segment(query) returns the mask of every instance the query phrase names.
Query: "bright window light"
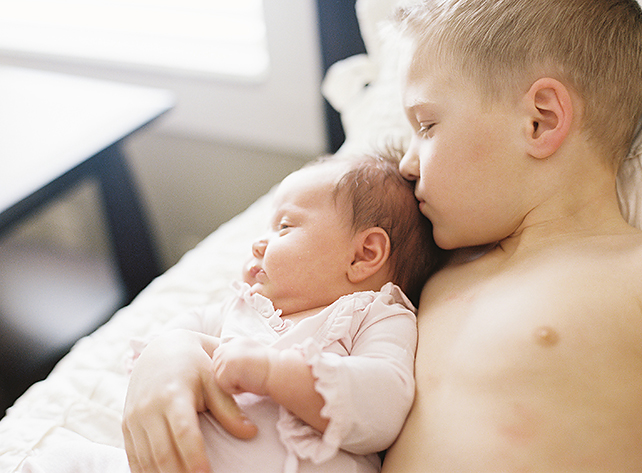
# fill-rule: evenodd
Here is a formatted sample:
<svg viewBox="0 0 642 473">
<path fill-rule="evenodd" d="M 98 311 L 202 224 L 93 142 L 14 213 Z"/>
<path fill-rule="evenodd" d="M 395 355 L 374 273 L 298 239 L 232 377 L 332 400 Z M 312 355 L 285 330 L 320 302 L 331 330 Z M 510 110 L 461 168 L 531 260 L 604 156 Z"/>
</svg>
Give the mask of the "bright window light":
<svg viewBox="0 0 642 473">
<path fill-rule="evenodd" d="M 0 0 L 0 53 L 12 55 L 47 56 L 65 60 L 107 64 L 139 69 L 149 69 L 200 75 L 224 77 L 252 81 L 262 81 L 268 72 L 269 60 L 262 0 Z"/>
</svg>

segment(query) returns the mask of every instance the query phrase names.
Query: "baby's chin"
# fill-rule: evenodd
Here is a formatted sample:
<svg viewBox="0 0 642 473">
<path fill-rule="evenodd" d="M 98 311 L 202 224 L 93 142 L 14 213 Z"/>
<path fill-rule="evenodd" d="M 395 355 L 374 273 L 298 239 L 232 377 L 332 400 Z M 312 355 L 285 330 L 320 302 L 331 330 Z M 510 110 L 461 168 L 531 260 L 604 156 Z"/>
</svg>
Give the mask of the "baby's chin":
<svg viewBox="0 0 642 473">
<path fill-rule="evenodd" d="M 250 295 L 259 294 L 263 295 L 261 291 L 262 287 L 260 283 L 258 281 L 254 280 L 255 281 L 249 280 L 244 280 L 250 287 Z"/>
</svg>

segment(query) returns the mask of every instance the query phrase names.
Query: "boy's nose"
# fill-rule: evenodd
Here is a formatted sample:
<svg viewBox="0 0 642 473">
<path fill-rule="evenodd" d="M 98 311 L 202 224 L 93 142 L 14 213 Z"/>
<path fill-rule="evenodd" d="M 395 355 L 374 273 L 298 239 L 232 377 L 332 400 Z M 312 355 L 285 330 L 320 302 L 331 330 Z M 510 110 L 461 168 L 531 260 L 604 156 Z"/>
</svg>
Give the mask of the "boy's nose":
<svg viewBox="0 0 642 473">
<path fill-rule="evenodd" d="M 252 244 L 252 253 L 254 257 L 259 258 L 263 257 L 265 252 L 265 249 L 267 245 L 267 241 L 264 239 L 259 239 Z"/>
<path fill-rule="evenodd" d="M 411 145 L 409 150 L 405 154 L 400 162 L 399 167 L 400 172 L 404 178 L 410 181 L 414 181 L 419 179 L 419 160 Z"/>
</svg>

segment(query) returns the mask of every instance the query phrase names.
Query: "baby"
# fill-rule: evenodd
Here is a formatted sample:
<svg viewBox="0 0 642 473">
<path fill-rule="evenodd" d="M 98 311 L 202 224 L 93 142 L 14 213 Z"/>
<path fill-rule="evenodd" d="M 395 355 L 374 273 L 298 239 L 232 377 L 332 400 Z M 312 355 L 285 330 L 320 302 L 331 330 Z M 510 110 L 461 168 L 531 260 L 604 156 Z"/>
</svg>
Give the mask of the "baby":
<svg viewBox="0 0 642 473">
<path fill-rule="evenodd" d="M 403 292 L 416 302 L 424 283 L 443 258 L 432 239 L 432 227 L 415 205 L 412 185 L 400 176 L 397 157 L 375 154 L 367 156 L 324 159 L 287 176 L 276 191 L 270 230 L 252 245 L 252 257 L 243 270 L 244 282 L 235 283 L 236 296 L 222 305 L 213 306 L 171 323 L 171 327 L 193 330 L 220 338 L 220 346 L 214 350 L 211 373 L 220 388 L 233 396 L 248 418 L 256 425 L 258 434 L 244 441 L 229 434 L 209 413 L 198 415 L 213 472 L 271 472 L 322 471 L 377 472 L 380 468 L 378 452 L 390 446 L 399 433 L 414 398 L 413 366 L 416 343 L 416 321 L 413 305 Z M 58 458 L 58 465 L 47 455 L 31 460 L 24 471 L 83 471 L 102 462 L 114 471 L 127 471 L 124 450 L 92 446 Z M 168 331 L 151 342 L 147 348 L 164 350 L 176 331 Z M 163 365 L 146 363 L 143 353 L 135 366 L 136 370 L 163 370 Z M 60 466 L 60 462 L 72 458 L 71 465 Z"/>
</svg>

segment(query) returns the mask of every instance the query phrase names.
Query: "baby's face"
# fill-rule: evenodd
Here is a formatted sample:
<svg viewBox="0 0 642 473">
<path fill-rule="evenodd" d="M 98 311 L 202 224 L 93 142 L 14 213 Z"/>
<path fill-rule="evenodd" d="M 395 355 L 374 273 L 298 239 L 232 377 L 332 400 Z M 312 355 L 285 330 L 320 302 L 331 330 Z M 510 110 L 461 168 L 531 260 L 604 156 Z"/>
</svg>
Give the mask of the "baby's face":
<svg viewBox="0 0 642 473">
<path fill-rule="evenodd" d="M 350 218 L 335 202 L 332 193 L 338 174 L 334 166 L 321 165 L 301 170 L 287 177 L 280 185 L 276 193 L 270 231 L 252 245 L 252 258 L 245 268 L 244 273 L 245 280 L 251 285 L 253 291 L 271 299 L 276 309 L 281 309 L 285 315 L 328 305 L 346 292 L 347 270 L 352 261 L 352 247 L 353 235 Z"/>
<path fill-rule="evenodd" d="M 481 245 L 500 240 L 512 233 L 519 225 L 527 205 L 524 180 L 529 176 L 524 144 L 525 130 L 529 124 L 525 114 L 517 103 L 496 103 L 491 106 L 485 104 L 476 88 L 453 72 L 452 68 L 426 56 L 423 61 L 407 62 L 403 91 L 404 108 L 414 131 L 410 146 L 399 167 L 405 178 L 416 181 L 415 194 L 421 210 L 433 223 L 435 241 L 444 249 Z"/>
</svg>

